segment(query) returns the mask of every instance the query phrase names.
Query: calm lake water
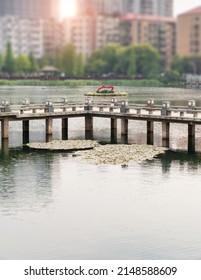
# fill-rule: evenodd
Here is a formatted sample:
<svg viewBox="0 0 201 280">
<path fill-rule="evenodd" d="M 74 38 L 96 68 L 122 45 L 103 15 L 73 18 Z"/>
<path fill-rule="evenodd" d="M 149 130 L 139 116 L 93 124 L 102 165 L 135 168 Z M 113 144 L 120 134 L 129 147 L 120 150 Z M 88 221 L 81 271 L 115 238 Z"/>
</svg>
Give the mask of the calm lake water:
<svg viewBox="0 0 201 280">
<path fill-rule="evenodd" d="M 170 150 L 167 154 L 162 155 L 151 161 L 129 165 L 127 169 L 120 166 L 97 166 L 80 161 L 71 154 L 30 151 L 23 147 L 21 122 L 10 123 L 10 131 L 9 148 L 2 148 L 0 152 L 0 227 L 1 231 L 0 246 L 0 259 L 201 259 L 201 225 L 200 221 L 201 205 L 200 201 L 201 189 L 201 126 L 196 127 L 196 149 L 199 153 L 191 154 L 186 153 L 187 141 L 187 125 L 172 125 L 170 134 Z M 21 103 L 23 98 L 28 97 L 33 103 L 44 102 L 50 97 L 53 101 L 65 96 L 71 101 L 84 101 L 83 93 L 96 88 L 48 88 L 43 91 L 40 87 L 30 88 L 20 87 L 16 88 L 0 87 L 0 99 L 10 98 L 12 104 Z M 129 92 L 129 101 L 137 103 L 146 103 L 147 99 L 153 97 L 156 103 L 160 104 L 162 100 L 171 100 L 171 104 L 178 105 L 186 105 L 189 99 L 195 99 L 201 107 L 201 91 L 193 90 L 134 88 L 121 88 Z M 129 143 L 146 144 L 146 123 L 132 120 L 129 124 Z M 94 138 L 103 142 L 110 142 L 109 119 L 95 119 L 94 126 L 95 130 Z M 37 141 L 45 141 L 45 121 L 30 121 L 30 142 Z M 69 119 L 69 139 L 84 139 L 84 120 Z M 161 147 L 161 123 L 155 123 L 154 144 Z M 59 120 L 55 120 L 53 139 L 61 139 L 61 129 Z M 118 143 L 121 140 L 118 128 Z"/>
</svg>

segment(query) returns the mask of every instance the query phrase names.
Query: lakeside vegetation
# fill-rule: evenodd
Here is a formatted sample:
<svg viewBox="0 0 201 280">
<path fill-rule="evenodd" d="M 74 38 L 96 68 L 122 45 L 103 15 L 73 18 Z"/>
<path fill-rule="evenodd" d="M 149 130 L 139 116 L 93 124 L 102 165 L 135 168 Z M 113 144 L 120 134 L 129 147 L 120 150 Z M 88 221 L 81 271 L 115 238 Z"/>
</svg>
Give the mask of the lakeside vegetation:
<svg viewBox="0 0 201 280">
<path fill-rule="evenodd" d="M 52 54 L 46 54 L 37 60 L 31 52 L 28 56 L 21 54 L 15 57 L 12 50 L 12 45 L 8 42 L 6 52 L 3 54 L 0 53 L 0 85 L 29 86 L 68 86 L 72 87 L 90 85 L 98 85 L 104 83 L 105 85 L 130 86 L 148 86 L 152 87 L 157 86 L 178 86 L 183 79 L 183 73 L 201 75 L 201 57 L 197 56 L 180 58 L 182 57 L 176 56 L 173 60 L 171 66 L 167 68 L 166 62 L 161 60 L 160 54 L 153 46 L 144 44 L 124 46 L 113 44 L 108 45 L 97 50 L 84 60 L 82 56 L 76 52 L 76 48 L 71 43 L 65 46 L 57 49 Z"/>
<path fill-rule="evenodd" d="M 69 87 L 90 86 L 111 85 L 115 86 L 140 87 L 160 87 L 164 85 L 159 81 L 155 80 L 101 80 L 71 80 L 20 80 L 0 80 L 0 86 L 28 86 L 55 87 Z"/>
</svg>

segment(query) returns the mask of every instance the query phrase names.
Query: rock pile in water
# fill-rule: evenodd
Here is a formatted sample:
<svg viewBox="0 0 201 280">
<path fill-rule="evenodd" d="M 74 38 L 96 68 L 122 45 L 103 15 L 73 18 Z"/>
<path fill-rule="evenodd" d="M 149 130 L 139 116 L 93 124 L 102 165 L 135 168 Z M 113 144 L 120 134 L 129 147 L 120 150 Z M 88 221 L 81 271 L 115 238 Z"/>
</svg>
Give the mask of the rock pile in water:
<svg viewBox="0 0 201 280">
<path fill-rule="evenodd" d="M 62 151 L 77 151 L 73 155 L 78 157 L 78 159 L 84 160 L 90 163 L 95 164 L 101 164 L 118 165 L 116 164 L 126 165 L 129 163 L 139 163 L 146 160 L 150 160 L 159 154 L 163 153 L 168 149 L 149 145 L 125 145 L 119 144 L 113 145 L 107 144 L 109 145 L 100 145 L 97 141 L 87 140 L 53 140 L 55 141 L 44 143 L 37 142 L 35 143 L 30 143 L 26 145 L 29 147 L 35 149 L 43 150 Z"/>
<path fill-rule="evenodd" d="M 29 148 L 43 150 L 66 151 L 72 151 L 79 150 L 92 149 L 97 146 L 99 145 L 97 141 L 87 140 L 56 140 L 49 142 L 45 143 L 41 143 L 39 142 L 26 144 Z"/>
<path fill-rule="evenodd" d="M 88 151 L 79 151 L 74 154 L 81 157 L 81 159 L 82 159 L 87 161 L 93 164 L 110 164 L 115 165 L 119 164 L 126 165 L 130 162 L 135 162 L 139 163 L 146 160 L 150 160 L 152 159 L 159 154 L 164 153 L 167 149 L 165 148 L 152 146 L 150 145 L 123 145 L 120 144 L 116 145 L 101 145 L 96 147 L 92 150 Z"/>
</svg>

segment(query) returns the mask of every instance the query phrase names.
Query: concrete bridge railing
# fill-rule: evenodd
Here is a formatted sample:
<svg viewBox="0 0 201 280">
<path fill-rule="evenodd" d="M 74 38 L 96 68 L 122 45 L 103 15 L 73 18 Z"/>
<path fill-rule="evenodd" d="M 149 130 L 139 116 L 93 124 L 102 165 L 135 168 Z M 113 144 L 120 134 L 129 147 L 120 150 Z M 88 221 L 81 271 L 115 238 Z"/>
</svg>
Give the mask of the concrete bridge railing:
<svg viewBox="0 0 201 280">
<path fill-rule="evenodd" d="M 162 122 L 162 139 L 165 140 L 167 147 L 169 145 L 170 129 L 170 123 L 183 123 L 188 125 L 188 146 L 189 150 L 195 150 L 195 125 L 201 125 L 201 107 L 197 107 L 195 100 L 189 100 L 186 106 L 171 106 L 170 101 L 163 101 L 161 105 L 155 105 L 153 99 L 149 99 L 146 104 L 129 104 L 127 100 L 119 102 L 114 98 L 110 101 L 94 101 L 90 98 L 86 98 L 85 102 L 77 102 L 69 103 L 65 98 L 61 102 L 53 103 L 50 99 L 43 104 L 31 104 L 27 99 L 23 100 L 22 104 L 12 105 L 8 102 L 4 101 L 0 107 L 1 135 L 2 139 L 9 139 L 9 122 L 14 121 L 22 121 L 22 125 L 23 139 L 29 140 L 29 121 L 32 120 L 45 119 L 46 123 L 46 135 L 52 135 L 53 131 L 53 119 L 60 118 L 62 123 L 62 138 L 68 138 L 68 119 L 75 117 L 85 117 L 85 132 L 86 138 L 93 138 L 93 117 L 103 118 L 110 118 L 111 122 L 111 137 L 114 141 L 117 137 L 117 120 L 121 119 L 121 134 L 125 139 L 128 135 L 128 120 L 137 120 L 146 121 L 147 125 L 147 144 L 153 144 L 154 122 Z"/>
</svg>

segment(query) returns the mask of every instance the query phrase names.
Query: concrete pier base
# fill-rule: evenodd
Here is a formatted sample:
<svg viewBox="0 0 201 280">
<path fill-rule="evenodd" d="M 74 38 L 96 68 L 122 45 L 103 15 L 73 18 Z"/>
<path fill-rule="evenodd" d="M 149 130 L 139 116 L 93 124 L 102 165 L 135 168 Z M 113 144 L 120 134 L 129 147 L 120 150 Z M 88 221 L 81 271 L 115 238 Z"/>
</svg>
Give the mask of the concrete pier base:
<svg viewBox="0 0 201 280">
<path fill-rule="evenodd" d="M 149 145 L 153 145 L 154 139 L 154 134 L 153 136 L 154 128 L 154 122 L 152 121 L 147 121 L 147 144 Z"/>
<path fill-rule="evenodd" d="M 195 124 L 188 124 L 188 151 L 191 152 L 195 152 Z"/>
<path fill-rule="evenodd" d="M 125 118 L 121 119 L 121 135 L 128 135 L 128 119 L 123 119 Z"/>
<path fill-rule="evenodd" d="M 153 145 L 154 143 L 154 138 L 153 133 L 147 133 L 147 145 Z"/>
<path fill-rule="evenodd" d="M 24 120 L 26 121 L 22 121 L 22 126 L 23 140 L 23 144 L 29 143 L 29 120 Z"/>
<path fill-rule="evenodd" d="M 7 139 L 2 139 L 1 144 L 1 149 L 2 151 L 1 152 L 3 156 L 8 156 L 9 154 L 9 140 Z"/>
<path fill-rule="evenodd" d="M 46 135 L 52 135 L 53 120 L 54 119 L 49 119 L 51 118 L 47 119 L 46 120 Z"/>
<path fill-rule="evenodd" d="M 85 115 L 85 139 L 88 140 L 92 140 L 93 138 L 93 117 L 91 115 L 87 115 L 86 117 Z"/>
<path fill-rule="evenodd" d="M 169 139 L 162 139 L 162 147 L 169 148 L 170 144 L 170 143 Z"/>
<path fill-rule="evenodd" d="M 117 142 L 117 118 L 111 118 L 111 143 L 116 144 Z"/>
<path fill-rule="evenodd" d="M 127 144 L 128 142 L 128 119 L 121 119 L 121 143 L 123 144 Z"/>
<path fill-rule="evenodd" d="M 4 118 L 1 122 L 1 135 L 2 139 L 8 139 L 9 137 L 9 122 L 8 118 Z"/>
<path fill-rule="evenodd" d="M 162 123 L 162 139 L 169 139 L 170 131 L 170 124 L 171 123 L 164 121 Z"/>
<path fill-rule="evenodd" d="M 53 139 L 52 134 L 48 134 L 50 135 L 46 134 L 46 142 L 52 142 Z"/>
<path fill-rule="evenodd" d="M 121 144 L 128 144 L 128 135 L 121 135 Z"/>
<path fill-rule="evenodd" d="M 63 118 L 62 121 L 62 140 L 68 140 L 68 118 Z"/>
<path fill-rule="evenodd" d="M 165 147 L 169 148 L 169 144 L 170 128 L 170 123 L 165 121 L 163 121 L 162 124 L 162 146 Z"/>
</svg>

